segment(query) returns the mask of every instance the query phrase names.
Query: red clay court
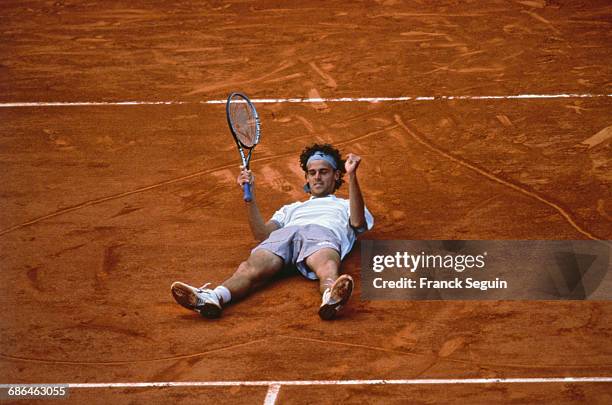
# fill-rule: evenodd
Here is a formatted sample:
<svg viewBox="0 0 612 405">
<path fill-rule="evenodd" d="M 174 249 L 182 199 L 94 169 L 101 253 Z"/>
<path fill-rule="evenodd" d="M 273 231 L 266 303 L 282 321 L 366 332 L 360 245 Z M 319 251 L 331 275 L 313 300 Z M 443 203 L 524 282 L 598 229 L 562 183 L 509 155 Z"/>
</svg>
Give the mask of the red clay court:
<svg viewBox="0 0 612 405">
<path fill-rule="evenodd" d="M 612 403 L 612 304 L 608 301 L 424 301 L 370 302 L 361 300 L 359 243 L 342 266 L 357 282 L 355 294 L 342 318 L 324 323 L 316 315 L 320 299 L 316 284 L 301 277 L 286 277 L 227 310 L 219 321 L 204 320 L 176 305 L 168 289 L 173 281 L 218 283 L 230 275 L 253 246 L 240 190 L 235 184 L 239 161 L 225 118 L 224 101 L 230 91 L 243 91 L 256 101 L 264 132 L 253 158 L 260 208 L 266 219 L 283 204 L 306 198 L 297 156 L 306 144 L 326 141 L 363 157 L 359 179 L 376 227 L 362 238 L 399 240 L 462 239 L 612 239 L 612 7 L 608 1 L 312 1 L 4 1 L 0 6 L 2 22 L 0 48 L 1 194 L 0 245 L 1 286 L 0 384 L 71 384 L 69 403 L 425 403 Z"/>
</svg>

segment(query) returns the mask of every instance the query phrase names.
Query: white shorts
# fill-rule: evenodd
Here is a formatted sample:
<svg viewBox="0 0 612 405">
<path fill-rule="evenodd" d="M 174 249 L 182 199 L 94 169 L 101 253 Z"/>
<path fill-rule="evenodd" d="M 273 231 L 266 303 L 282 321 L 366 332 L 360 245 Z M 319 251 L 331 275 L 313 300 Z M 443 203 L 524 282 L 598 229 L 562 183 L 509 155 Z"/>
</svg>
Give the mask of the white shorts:
<svg viewBox="0 0 612 405">
<path fill-rule="evenodd" d="M 341 242 L 333 232 L 329 229 L 319 225 L 312 224 L 303 226 L 292 226 L 281 228 L 271 233 L 270 236 L 251 251 L 254 252 L 260 249 L 265 249 L 282 258 L 284 262 L 285 266 L 295 265 L 300 272 L 306 277 L 312 280 L 318 280 L 317 275 L 307 267 L 305 262 L 308 257 L 319 250 L 326 248 L 330 248 L 336 250 L 340 255 Z"/>
</svg>

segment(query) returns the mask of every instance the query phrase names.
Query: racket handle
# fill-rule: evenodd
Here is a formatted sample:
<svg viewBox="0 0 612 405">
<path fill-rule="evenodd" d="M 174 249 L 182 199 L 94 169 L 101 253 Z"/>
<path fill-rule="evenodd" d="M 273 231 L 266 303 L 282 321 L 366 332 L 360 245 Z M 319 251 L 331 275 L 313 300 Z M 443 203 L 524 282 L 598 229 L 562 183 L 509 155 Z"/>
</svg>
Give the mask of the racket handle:
<svg viewBox="0 0 612 405">
<path fill-rule="evenodd" d="M 243 184 L 243 194 L 244 192 L 243 198 L 245 202 L 251 202 L 252 200 L 251 186 L 250 183 L 247 182 Z"/>
</svg>

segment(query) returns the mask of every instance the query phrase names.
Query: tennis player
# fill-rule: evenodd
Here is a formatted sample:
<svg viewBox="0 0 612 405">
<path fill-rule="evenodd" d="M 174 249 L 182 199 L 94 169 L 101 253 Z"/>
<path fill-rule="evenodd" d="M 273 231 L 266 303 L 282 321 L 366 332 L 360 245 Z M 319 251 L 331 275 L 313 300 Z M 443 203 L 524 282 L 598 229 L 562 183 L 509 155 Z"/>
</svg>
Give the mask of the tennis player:
<svg viewBox="0 0 612 405">
<path fill-rule="evenodd" d="M 216 318 L 220 316 L 223 308 L 231 302 L 242 299 L 262 283 L 275 275 L 285 266 L 295 267 L 306 278 L 319 281 L 322 300 L 318 314 L 323 320 L 333 319 L 350 298 L 354 282 L 350 275 L 340 275 L 340 263 L 352 248 L 357 235 L 373 227 L 373 217 L 365 206 L 357 177 L 357 170 L 361 161 L 360 156 L 350 153 L 344 161 L 339 151 L 328 144 L 315 144 L 304 149 L 300 156 L 300 161 L 307 183 L 303 188 L 311 195 L 309 200 L 286 205 L 276 211 L 268 223 L 264 221 L 256 203 L 254 177 L 250 170 L 242 170 L 236 181 L 241 187 L 246 181 L 252 185 L 253 199 L 247 206 L 250 227 L 254 237 L 261 243 L 252 250 L 248 259 L 241 263 L 233 275 L 214 289 L 207 288 L 209 284 L 196 288 L 181 282 L 174 282 L 171 287 L 172 294 L 177 302 L 185 308 L 196 311 L 206 318 Z M 333 194 L 344 182 L 343 175 L 348 174 L 349 199 L 338 198 Z"/>
</svg>

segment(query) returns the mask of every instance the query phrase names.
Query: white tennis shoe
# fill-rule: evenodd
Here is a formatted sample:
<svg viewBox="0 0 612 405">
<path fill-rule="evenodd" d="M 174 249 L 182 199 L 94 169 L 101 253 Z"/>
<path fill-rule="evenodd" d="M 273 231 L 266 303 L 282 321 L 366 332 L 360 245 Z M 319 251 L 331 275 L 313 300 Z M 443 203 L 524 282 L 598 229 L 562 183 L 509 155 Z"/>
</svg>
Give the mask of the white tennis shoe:
<svg viewBox="0 0 612 405">
<path fill-rule="evenodd" d="M 206 288 L 210 283 L 198 288 L 189 285 L 181 282 L 174 282 L 171 287 L 172 294 L 177 303 L 186 308 L 194 311 L 206 318 L 219 318 L 222 312 L 222 308 L 219 297 L 217 295 L 212 289 Z"/>
<path fill-rule="evenodd" d="M 319 310 L 319 315 L 322 320 L 332 320 L 348 301 L 352 293 L 354 282 L 351 276 L 343 274 L 333 283 L 332 287 L 325 290 L 322 297 L 322 303 Z"/>
</svg>

